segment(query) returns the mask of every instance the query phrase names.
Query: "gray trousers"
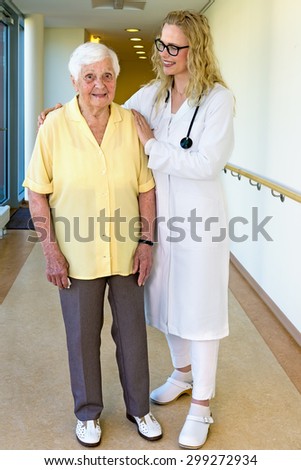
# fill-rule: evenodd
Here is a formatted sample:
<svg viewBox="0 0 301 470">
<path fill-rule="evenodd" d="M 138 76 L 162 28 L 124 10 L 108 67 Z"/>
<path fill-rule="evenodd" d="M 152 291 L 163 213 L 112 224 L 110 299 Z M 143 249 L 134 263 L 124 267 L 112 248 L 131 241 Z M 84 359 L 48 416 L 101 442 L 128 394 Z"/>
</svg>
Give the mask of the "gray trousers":
<svg viewBox="0 0 301 470">
<path fill-rule="evenodd" d="M 103 410 L 102 379 L 101 374 L 101 332 L 103 324 L 103 310 L 105 290 L 107 285 L 109 289 L 108 299 L 111 307 L 113 320 L 111 333 L 116 346 L 116 356 L 126 409 L 130 415 L 142 417 L 149 412 L 149 374 L 146 329 L 144 311 L 143 287 L 137 286 L 137 275 L 121 276 L 115 276 L 90 280 L 71 279 L 71 289 L 60 289 L 60 297 L 66 333 L 72 394 L 74 399 L 74 410 L 76 417 L 82 421 L 97 419 Z"/>
</svg>

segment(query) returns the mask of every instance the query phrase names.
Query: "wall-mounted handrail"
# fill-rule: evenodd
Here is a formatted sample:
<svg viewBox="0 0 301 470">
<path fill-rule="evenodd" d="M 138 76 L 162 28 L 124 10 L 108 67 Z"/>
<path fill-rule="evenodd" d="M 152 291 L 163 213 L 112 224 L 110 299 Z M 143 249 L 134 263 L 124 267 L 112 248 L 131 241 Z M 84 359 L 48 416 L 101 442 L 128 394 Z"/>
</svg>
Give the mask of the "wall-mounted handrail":
<svg viewBox="0 0 301 470">
<path fill-rule="evenodd" d="M 227 164 L 224 169 L 225 174 L 229 170 L 232 176 L 236 177 L 240 180 L 242 176 L 248 178 L 251 185 L 256 186 L 259 191 L 262 185 L 267 187 L 271 189 L 271 192 L 274 197 L 279 197 L 282 202 L 286 199 L 284 198 L 287 197 L 301 203 L 301 193 L 295 191 L 286 187 L 256 174 L 248 171 L 242 168 L 232 164 Z"/>
</svg>

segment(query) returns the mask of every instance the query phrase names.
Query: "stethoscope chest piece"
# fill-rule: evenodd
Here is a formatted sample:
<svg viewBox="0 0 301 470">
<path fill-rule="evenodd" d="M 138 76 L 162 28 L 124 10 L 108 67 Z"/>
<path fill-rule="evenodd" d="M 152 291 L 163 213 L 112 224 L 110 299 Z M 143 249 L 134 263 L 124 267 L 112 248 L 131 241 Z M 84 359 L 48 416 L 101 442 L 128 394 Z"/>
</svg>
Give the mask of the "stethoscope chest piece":
<svg viewBox="0 0 301 470">
<path fill-rule="evenodd" d="M 192 148 L 191 147 L 193 143 L 192 139 L 191 138 L 187 136 L 187 137 L 182 138 L 180 142 L 180 144 L 181 148 L 186 149 Z"/>
</svg>

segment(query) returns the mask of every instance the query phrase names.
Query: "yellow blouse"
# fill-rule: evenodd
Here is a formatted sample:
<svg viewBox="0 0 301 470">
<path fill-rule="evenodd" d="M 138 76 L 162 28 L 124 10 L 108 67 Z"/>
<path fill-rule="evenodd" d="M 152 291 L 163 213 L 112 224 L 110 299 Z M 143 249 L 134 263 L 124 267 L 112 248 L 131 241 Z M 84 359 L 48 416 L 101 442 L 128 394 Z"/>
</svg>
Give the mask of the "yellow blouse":
<svg viewBox="0 0 301 470">
<path fill-rule="evenodd" d="M 110 116 L 102 142 L 100 147 L 85 120 L 81 114 L 76 97 L 61 108 L 51 113 L 39 130 L 34 149 L 23 186 L 41 194 L 48 194 L 56 236 L 60 247 L 70 266 L 69 276 L 80 279 L 93 279 L 117 274 L 128 275 L 132 273 L 132 263 L 139 236 L 139 213 L 138 198 L 139 194 L 151 190 L 155 185 L 151 172 L 147 167 L 147 158 L 139 141 L 131 112 L 114 103 L 111 104 Z"/>
</svg>

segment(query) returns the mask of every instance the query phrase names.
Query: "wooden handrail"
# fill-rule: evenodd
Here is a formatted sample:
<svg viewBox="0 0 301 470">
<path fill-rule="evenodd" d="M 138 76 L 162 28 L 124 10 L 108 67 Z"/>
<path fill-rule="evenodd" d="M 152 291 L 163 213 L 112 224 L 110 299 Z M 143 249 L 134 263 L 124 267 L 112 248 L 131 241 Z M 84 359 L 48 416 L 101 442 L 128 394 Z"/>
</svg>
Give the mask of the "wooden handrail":
<svg viewBox="0 0 301 470">
<path fill-rule="evenodd" d="M 289 188 L 272 181 L 256 174 L 248 171 L 242 168 L 232 164 L 227 164 L 224 169 L 224 172 L 230 171 L 232 175 L 240 179 L 242 175 L 243 176 L 249 179 L 250 184 L 256 186 L 259 191 L 262 185 L 271 189 L 272 195 L 275 197 L 279 197 L 282 202 L 284 201 L 285 197 L 287 197 L 301 203 L 301 193 L 295 191 Z"/>
</svg>

